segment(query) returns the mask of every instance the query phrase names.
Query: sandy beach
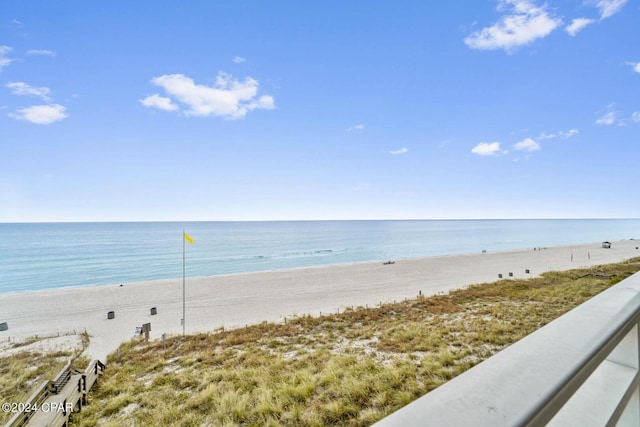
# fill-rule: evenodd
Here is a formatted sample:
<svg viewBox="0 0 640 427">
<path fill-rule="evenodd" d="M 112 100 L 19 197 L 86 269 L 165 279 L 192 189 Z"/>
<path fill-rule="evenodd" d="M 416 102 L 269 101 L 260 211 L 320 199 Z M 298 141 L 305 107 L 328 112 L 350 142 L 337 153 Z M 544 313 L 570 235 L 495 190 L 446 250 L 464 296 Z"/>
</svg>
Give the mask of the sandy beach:
<svg viewBox="0 0 640 427">
<path fill-rule="evenodd" d="M 192 333 L 213 330 L 220 327 L 231 328 L 264 321 L 279 321 L 295 315 L 329 313 L 353 306 L 374 306 L 380 303 L 414 297 L 419 294 L 432 295 L 476 283 L 493 282 L 502 274 L 503 278 L 523 278 L 536 276 L 544 272 L 564 270 L 617 262 L 640 255 L 640 240 L 613 241 L 610 249 L 602 248 L 601 242 L 577 245 L 494 253 L 483 253 L 395 261 L 392 265 L 378 262 L 193 278 L 186 277 L 186 333 Z M 182 334 L 183 293 L 182 278 L 169 280 L 118 284 L 106 286 L 38 291 L 0 295 L 0 323 L 7 322 L 8 330 L 0 332 L 0 342 L 19 341 L 35 336 L 54 336 L 87 331 L 91 338 L 88 353 L 89 357 L 103 360 L 123 342 L 133 337 L 137 327 L 151 322 L 151 339 L 160 338 L 162 334 Z M 109 310 L 115 313 L 114 319 L 107 319 Z M 151 307 L 156 307 L 157 315 L 151 315 Z"/>
</svg>

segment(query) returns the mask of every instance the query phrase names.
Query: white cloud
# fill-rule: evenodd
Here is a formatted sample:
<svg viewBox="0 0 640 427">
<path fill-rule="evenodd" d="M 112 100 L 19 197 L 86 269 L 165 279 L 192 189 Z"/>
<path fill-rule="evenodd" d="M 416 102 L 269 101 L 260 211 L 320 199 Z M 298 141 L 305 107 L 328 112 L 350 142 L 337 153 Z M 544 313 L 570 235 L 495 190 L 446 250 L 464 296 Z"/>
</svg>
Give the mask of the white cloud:
<svg viewBox="0 0 640 427">
<path fill-rule="evenodd" d="M 408 148 L 404 147 L 397 150 L 395 150 L 389 151 L 389 154 L 396 155 L 406 154 L 409 151 Z"/>
<path fill-rule="evenodd" d="M 365 127 L 363 124 L 358 124 L 347 129 L 347 132 L 360 132 L 364 131 Z"/>
<path fill-rule="evenodd" d="M 59 104 L 53 104 L 53 99 L 50 97 L 51 91 L 48 87 L 34 87 L 24 82 L 10 82 L 5 85 L 10 90 L 12 94 L 22 96 L 36 96 L 48 104 L 44 105 L 38 105 L 22 108 L 13 113 L 7 114 L 11 117 L 17 120 L 24 120 L 36 124 L 47 125 L 67 118 L 66 107 Z"/>
<path fill-rule="evenodd" d="M 12 49 L 11 47 L 4 45 L 0 45 L 0 71 L 7 66 L 13 61 L 13 59 L 6 56 Z"/>
<path fill-rule="evenodd" d="M 543 132 L 538 136 L 534 139 L 537 140 L 546 140 L 558 138 L 558 137 L 564 139 L 568 139 L 574 136 L 579 133 L 579 130 L 574 128 L 567 131 L 563 131 L 561 130 L 556 133 L 546 134 L 548 133 Z"/>
<path fill-rule="evenodd" d="M 31 95 L 39 97 L 45 102 L 49 102 L 52 100 L 49 96 L 51 92 L 49 88 L 45 87 L 33 87 L 23 82 L 11 82 L 6 85 L 6 87 L 12 90 L 12 94 L 19 95 Z"/>
<path fill-rule="evenodd" d="M 232 60 L 232 62 L 237 63 L 241 63 L 246 61 L 247 60 L 243 57 L 239 56 L 235 56 Z"/>
<path fill-rule="evenodd" d="M 211 86 L 196 84 L 194 80 L 182 74 L 163 75 L 152 79 L 152 83 L 163 88 L 171 96 L 186 107 L 185 114 L 189 116 L 216 116 L 231 119 L 243 118 L 249 111 L 260 109 L 274 109 L 275 105 L 273 97 L 266 95 L 258 96 L 259 83 L 251 78 L 247 78 L 243 81 L 237 80 L 227 73 L 219 72 L 216 78 L 215 84 Z M 174 104 L 168 104 L 164 101 L 160 102 L 148 101 L 150 98 L 158 100 L 152 96 L 140 101 L 144 105 L 155 108 Z M 149 105 L 144 104 L 145 99 Z"/>
<path fill-rule="evenodd" d="M 49 50 L 43 50 L 31 49 L 33 50 L 29 50 L 25 53 L 28 55 L 33 55 L 52 56 L 56 56 L 56 52 Z"/>
<path fill-rule="evenodd" d="M 179 109 L 178 105 L 173 104 L 170 98 L 163 97 L 157 94 L 146 97 L 138 101 L 144 105 L 144 106 L 149 107 L 157 108 L 166 111 L 174 111 Z"/>
<path fill-rule="evenodd" d="M 553 139 L 557 137 L 559 135 L 553 134 L 548 134 L 543 132 L 537 137 L 536 138 L 536 139 L 541 140 Z"/>
<path fill-rule="evenodd" d="M 613 110 L 614 106 L 614 104 L 609 104 L 606 108 L 607 112 L 603 115 L 597 119 L 595 123 L 599 125 L 611 125 L 615 123 L 617 119 L 617 115 L 616 111 Z"/>
<path fill-rule="evenodd" d="M 596 119 L 596 124 L 601 125 L 610 126 L 608 125 L 626 126 L 629 120 L 635 123 L 640 123 L 640 111 L 636 111 L 631 113 L 630 117 L 620 118 L 621 112 L 615 110 L 615 104 L 612 103 L 606 106 L 606 112 Z M 626 112 L 621 114 L 625 116 L 628 114 Z"/>
<path fill-rule="evenodd" d="M 510 52 L 520 46 L 528 44 L 539 38 L 546 37 L 560 25 L 562 24 L 562 20 L 551 17 L 546 10 L 546 6 L 537 7 L 527 0 L 501 0 L 498 7 L 499 11 L 511 7 L 511 13 L 504 15 L 499 22 L 490 27 L 486 27 L 481 30 L 470 35 L 463 41 L 472 49 L 488 50 L 501 49 Z"/>
<path fill-rule="evenodd" d="M 602 116 L 596 120 L 596 124 L 603 125 L 611 125 L 615 122 L 616 118 L 616 116 L 615 112 L 610 111 Z"/>
<path fill-rule="evenodd" d="M 600 20 L 606 19 L 619 12 L 628 0 L 600 0 L 595 3 L 595 7 L 600 11 Z M 597 21 L 595 19 L 583 18 L 576 18 L 564 29 L 572 36 L 576 36 L 577 33 L 581 31 L 587 26 Z"/>
<path fill-rule="evenodd" d="M 65 112 L 66 108 L 64 106 L 57 104 L 51 105 L 38 105 L 21 109 L 16 112 L 18 113 L 10 113 L 9 116 L 18 120 L 25 120 L 35 124 L 47 125 L 64 119 L 69 116 Z"/>
<path fill-rule="evenodd" d="M 500 146 L 500 142 L 494 142 L 490 143 L 481 143 L 472 148 L 471 152 L 483 156 L 487 156 L 496 155 L 501 153 Z"/>
<path fill-rule="evenodd" d="M 573 19 L 571 24 L 566 27 L 566 31 L 572 36 L 574 36 L 579 32 L 585 28 L 585 27 L 594 22 L 596 22 L 592 19 L 582 18 L 575 18 L 577 19 Z"/>
<path fill-rule="evenodd" d="M 626 4 L 627 0 L 599 0 L 596 6 L 600 11 L 601 19 L 604 19 L 609 17 L 620 11 L 621 8 Z"/>
<path fill-rule="evenodd" d="M 540 150 L 540 146 L 536 141 L 531 138 L 527 138 L 525 139 L 515 144 L 514 143 L 514 148 L 519 151 L 523 151 L 532 152 Z"/>
<path fill-rule="evenodd" d="M 640 73 L 640 62 L 627 62 L 628 65 L 632 66 L 633 70 L 637 73 Z"/>
<path fill-rule="evenodd" d="M 579 130 L 574 128 L 575 129 L 571 129 L 568 131 L 561 131 L 559 132 L 559 136 L 564 139 L 568 139 L 578 134 L 579 134 Z"/>
<path fill-rule="evenodd" d="M 36 96 L 49 104 L 45 105 L 37 105 L 20 109 L 13 113 L 9 113 L 9 116 L 17 120 L 24 120 L 36 124 L 47 125 L 67 118 L 69 116 L 65 112 L 66 108 L 59 104 L 51 104 L 52 100 L 50 96 L 51 92 L 49 88 L 45 87 L 33 87 L 23 82 L 11 82 L 6 84 L 6 87 L 10 89 L 12 94 L 24 96 Z"/>
</svg>

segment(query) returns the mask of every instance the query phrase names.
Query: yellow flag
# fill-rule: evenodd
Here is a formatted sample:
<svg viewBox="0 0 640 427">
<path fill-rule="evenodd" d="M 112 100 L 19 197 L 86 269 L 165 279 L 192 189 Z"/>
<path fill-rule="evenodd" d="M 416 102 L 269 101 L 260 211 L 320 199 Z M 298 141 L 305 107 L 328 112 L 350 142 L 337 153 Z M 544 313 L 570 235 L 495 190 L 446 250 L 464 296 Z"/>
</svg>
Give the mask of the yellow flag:
<svg viewBox="0 0 640 427">
<path fill-rule="evenodd" d="M 189 235 L 185 232 L 183 232 L 184 236 L 184 239 L 191 244 L 194 244 L 194 239 Z"/>
</svg>

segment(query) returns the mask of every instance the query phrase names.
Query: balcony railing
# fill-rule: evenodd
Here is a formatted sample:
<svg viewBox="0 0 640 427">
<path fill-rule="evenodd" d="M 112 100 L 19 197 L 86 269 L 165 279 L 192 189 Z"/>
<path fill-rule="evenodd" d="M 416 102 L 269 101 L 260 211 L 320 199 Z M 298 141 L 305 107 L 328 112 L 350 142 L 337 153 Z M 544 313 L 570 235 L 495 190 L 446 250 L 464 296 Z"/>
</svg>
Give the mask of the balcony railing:
<svg viewBox="0 0 640 427">
<path fill-rule="evenodd" d="M 636 273 L 540 329 L 377 423 L 376 427 L 403 426 L 491 426 L 640 426 L 640 395 L 639 390 L 640 344 L 640 273 Z"/>
</svg>

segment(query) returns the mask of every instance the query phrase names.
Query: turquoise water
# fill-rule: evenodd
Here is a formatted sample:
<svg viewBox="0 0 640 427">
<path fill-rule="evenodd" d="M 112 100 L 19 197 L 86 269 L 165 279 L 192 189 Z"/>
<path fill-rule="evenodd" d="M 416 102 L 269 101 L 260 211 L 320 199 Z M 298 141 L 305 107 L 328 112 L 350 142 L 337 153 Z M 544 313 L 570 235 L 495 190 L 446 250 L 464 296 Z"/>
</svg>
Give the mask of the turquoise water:
<svg viewBox="0 0 640 427">
<path fill-rule="evenodd" d="M 589 219 L 585 220 L 488 220 L 380 221 L 217 222 L 76 223 L 0 224 L 0 293 L 66 287 L 100 285 L 182 277 L 182 229 L 186 230 L 195 240 L 195 245 L 187 244 L 187 277 L 201 276 L 370 261 L 506 250 L 636 238 L 640 237 L 640 219 Z"/>
</svg>

